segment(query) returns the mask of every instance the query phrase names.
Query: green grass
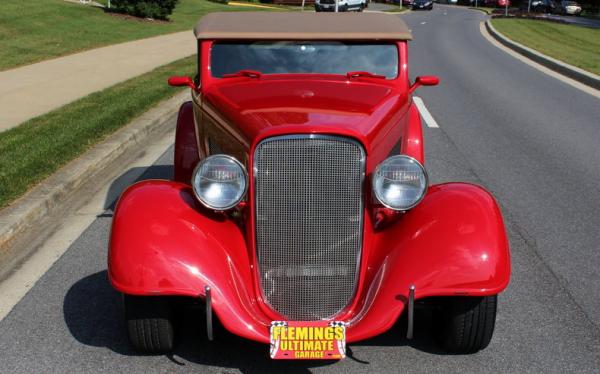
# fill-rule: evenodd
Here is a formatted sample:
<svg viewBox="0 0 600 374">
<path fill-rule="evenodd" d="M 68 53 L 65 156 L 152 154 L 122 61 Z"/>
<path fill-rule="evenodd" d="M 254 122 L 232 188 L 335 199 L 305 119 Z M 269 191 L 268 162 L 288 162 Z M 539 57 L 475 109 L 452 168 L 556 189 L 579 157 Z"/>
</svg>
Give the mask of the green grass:
<svg viewBox="0 0 600 374">
<path fill-rule="evenodd" d="M 480 10 L 488 14 L 490 16 L 495 9 L 496 8 L 486 7 L 471 7 L 468 9 Z"/>
<path fill-rule="evenodd" d="M 160 101 L 182 91 L 168 86 L 166 82 L 169 75 L 193 75 L 195 70 L 195 56 L 180 60 L 81 99 L 54 111 L 28 121 L 17 127 L 0 133 L 0 209 L 4 207 L 65 164 L 74 159 L 118 129 Z"/>
<path fill-rule="evenodd" d="M 185 30 L 191 30 L 201 16 L 210 12 L 225 10 L 237 11 L 242 10 L 262 10 L 257 8 L 234 7 L 203 0 L 180 0 L 171 17 L 171 22 L 157 22 L 128 19 L 106 13 L 100 8 L 69 3 L 62 0 L 1 0 L 0 5 L 0 71 L 14 67 L 101 46 Z"/>
<path fill-rule="evenodd" d="M 411 8 L 407 6 L 404 6 L 400 9 L 399 5 L 397 8 L 387 9 L 383 10 L 383 12 L 392 13 L 403 13 L 409 10 Z"/>
<path fill-rule="evenodd" d="M 539 51 L 547 55 L 596 74 L 600 74 L 600 29 L 595 29 L 543 21 L 519 19 L 493 19 L 492 24 L 500 33 L 517 42 Z"/>
</svg>

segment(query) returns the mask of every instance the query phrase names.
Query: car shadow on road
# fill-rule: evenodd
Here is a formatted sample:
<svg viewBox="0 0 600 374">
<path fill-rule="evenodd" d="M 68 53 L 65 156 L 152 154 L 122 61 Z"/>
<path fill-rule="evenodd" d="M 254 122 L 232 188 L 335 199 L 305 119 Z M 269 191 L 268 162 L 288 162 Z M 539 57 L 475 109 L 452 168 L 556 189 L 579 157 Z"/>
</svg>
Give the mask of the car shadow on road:
<svg viewBox="0 0 600 374">
<path fill-rule="evenodd" d="M 114 210 L 114 208 L 118 199 L 124 190 L 134 183 L 144 180 L 153 179 L 173 179 L 174 167 L 173 165 L 166 165 L 154 164 L 147 167 L 139 167 L 131 168 L 113 180 L 108 190 L 105 198 L 104 207 L 105 210 Z"/>
<path fill-rule="evenodd" d="M 310 368 L 335 364 L 335 361 L 274 361 L 269 358 L 267 345 L 245 340 L 228 332 L 218 322 L 215 327 L 215 339 L 210 343 L 206 338 L 205 317 L 201 303 L 184 309 L 179 317 L 178 336 L 178 343 L 173 355 L 166 357 L 176 366 L 185 366 L 191 363 L 237 369 L 245 373 L 272 371 L 308 372 Z M 120 294 L 113 289 L 108 282 L 107 271 L 102 271 L 86 277 L 73 284 L 67 292 L 63 303 L 64 318 L 69 331 L 77 341 L 88 346 L 105 347 L 118 354 L 130 356 L 139 354 L 132 350 L 128 344 Z M 417 310 L 415 314 L 415 339 L 410 341 L 406 339 L 406 321 L 404 317 L 388 332 L 369 340 L 349 345 L 347 360 L 352 360 L 364 364 L 367 371 L 369 362 L 359 354 L 355 355 L 353 348 L 368 346 L 411 346 L 416 349 L 433 354 L 445 354 L 436 347 L 432 338 L 431 315 L 428 311 Z"/>
</svg>

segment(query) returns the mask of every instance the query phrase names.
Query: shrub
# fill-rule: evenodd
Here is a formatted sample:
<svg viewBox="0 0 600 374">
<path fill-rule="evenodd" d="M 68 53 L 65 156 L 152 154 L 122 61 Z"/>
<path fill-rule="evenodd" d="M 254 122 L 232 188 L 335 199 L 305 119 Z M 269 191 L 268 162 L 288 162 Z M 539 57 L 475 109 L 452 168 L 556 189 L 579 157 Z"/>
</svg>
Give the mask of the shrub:
<svg viewBox="0 0 600 374">
<path fill-rule="evenodd" d="M 112 0 L 110 10 L 119 13 L 123 13 L 138 17 L 168 20 L 168 15 L 170 15 L 175 7 L 178 0 Z"/>
</svg>

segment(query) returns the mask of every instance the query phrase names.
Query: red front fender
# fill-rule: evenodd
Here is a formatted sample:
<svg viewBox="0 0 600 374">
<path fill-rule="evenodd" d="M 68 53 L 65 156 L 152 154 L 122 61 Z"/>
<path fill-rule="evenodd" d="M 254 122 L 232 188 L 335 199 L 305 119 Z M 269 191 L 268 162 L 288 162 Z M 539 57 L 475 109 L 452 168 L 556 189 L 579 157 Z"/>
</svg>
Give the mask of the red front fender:
<svg viewBox="0 0 600 374">
<path fill-rule="evenodd" d="M 415 299 L 433 296 L 481 296 L 498 294 L 507 287 L 510 277 L 510 260 L 509 247 L 501 214 L 495 199 L 484 188 L 464 183 L 448 183 L 431 187 L 423 201 L 391 226 L 377 234 L 373 244 L 375 256 L 370 262 L 378 264 L 375 276 L 365 292 L 364 302 L 360 311 L 355 318 L 358 322 L 354 334 L 354 340 L 365 339 L 390 328 L 401 314 L 408 299 L 409 286 L 415 285 Z"/>
<path fill-rule="evenodd" d="M 254 293 L 251 262 L 244 234 L 235 223 L 221 215 L 212 215 L 199 207 L 189 186 L 170 181 L 145 181 L 132 186 L 122 195 L 115 212 L 111 236 L 108 264 L 110 281 L 117 290 L 129 294 L 202 296 L 206 285 L 213 289 L 213 309 L 227 330 L 246 338 L 263 342 L 269 342 L 268 329 L 270 321 L 258 304 L 262 302 Z M 365 339 L 383 332 L 392 326 L 404 309 L 410 285 L 416 285 L 416 297 L 463 295 L 481 296 L 499 293 L 508 285 L 510 271 L 508 244 L 500 211 L 492 196 L 480 187 L 459 183 L 432 186 L 422 202 L 396 222 L 373 234 L 362 252 L 370 254 L 362 259 L 368 280 L 357 296 L 356 309 L 347 313 L 348 328 L 347 337 L 349 342 Z"/>
<path fill-rule="evenodd" d="M 253 299 L 252 290 L 247 286 L 252 284 L 249 262 L 244 236 L 237 225 L 221 215 L 202 214 L 190 186 L 181 183 L 155 180 L 137 183 L 123 193 L 115 210 L 108 255 L 108 272 L 110 281 L 114 288 L 123 293 L 137 295 L 179 295 L 195 297 L 204 296 L 204 286 L 210 286 L 214 310 L 225 326 L 231 331 L 246 338 L 261 341 L 268 322 L 255 318 L 260 314 Z"/>
</svg>

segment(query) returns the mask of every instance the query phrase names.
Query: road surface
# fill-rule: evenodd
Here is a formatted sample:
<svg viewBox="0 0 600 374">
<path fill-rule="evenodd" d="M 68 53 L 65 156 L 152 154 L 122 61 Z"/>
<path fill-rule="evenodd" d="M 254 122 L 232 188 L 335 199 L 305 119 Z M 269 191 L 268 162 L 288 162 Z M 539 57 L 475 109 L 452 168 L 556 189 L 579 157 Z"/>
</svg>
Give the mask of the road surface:
<svg viewBox="0 0 600 374">
<path fill-rule="evenodd" d="M 481 36 L 478 24 L 485 18 L 480 12 L 436 5 L 432 12 L 414 12 L 403 16 L 415 35 L 410 50 L 411 75 L 439 74 L 442 85 L 417 91 L 439 127 L 425 127 L 427 165 L 432 182 L 467 181 L 482 184 L 495 194 L 502 206 L 510 239 L 513 265 L 512 280 L 508 290 L 501 295 L 495 335 L 488 349 L 473 355 L 447 355 L 437 349 L 431 337 L 429 314 L 417 313 L 414 341 L 403 339 L 405 327 L 400 324 L 381 337 L 350 345 L 349 357 L 340 362 L 271 362 L 265 345 L 254 344 L 217 329 L 215 343 L 204 340 L 201 312 L 192 310 L 186 315 L 187 327 L 173 356 L 140 356 L 129 350 L 121 316 L 119 295 L 108 286 L 106 271 L 106 247 L 112 212 L 110 208 L 100 215 L 0 323 L 0 370 L 7 373 L 32 372 L 213 372 L 217 373 L 281 371 L 320 372 L 489 372 L 526 373 L 596 372 L 600 366 L 600 255 L 600 193 L 600 100 L 544 74 L 498 49 Z M 169 177 L 172 172 L 172 151 L 171 147 L 142 177 Z"/>
<path fill-rule="evenodd" d="M 551 19 L 560 20 L 566 22 L 566 23 L 593 28 L 600 28 L 600 19 L 597 19 L 582 17 L 571 16 L 563 15 L 547 14 L 547 18 Z"/>
</svg>

